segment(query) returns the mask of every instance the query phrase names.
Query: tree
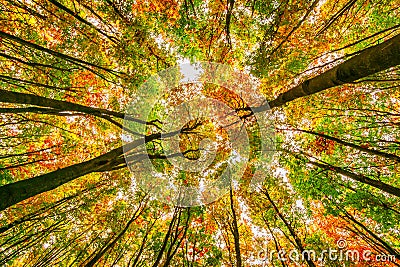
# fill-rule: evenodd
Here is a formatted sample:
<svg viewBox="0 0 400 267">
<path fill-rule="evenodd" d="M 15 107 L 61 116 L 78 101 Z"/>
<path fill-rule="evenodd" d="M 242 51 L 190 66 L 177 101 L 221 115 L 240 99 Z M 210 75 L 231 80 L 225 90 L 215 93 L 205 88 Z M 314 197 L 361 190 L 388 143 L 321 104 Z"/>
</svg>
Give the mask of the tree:
<svg viewBox="0 0 400 267">
<path fill-rule="evenodd" d="M 202 1 L 198 0 L 136 1 L 78 1 L 72 0 L 20 1 L 2 0 L 0 11 L 0 114 L 0 265 L 37 266 L 248 266 L 290 266 L 298 261 L 287 254 L 281 257 L 278 251 L 294 251 L 307 257 L 297 263 L 316 267 L 323 261 L 336 267 L 338 260 L 313 258 L 325 249 L 337 247 L 338 240 L 346 240 L 348 247 L 360 253 L 369 250 L 374 258 L 370 266 L 399 266 L 400 224 L 399 138 L 400 98 L 399 91 L 400 40 L 397 2 L 389 0 L 285 1 Z M 226 194 L 209 205 L 198 207 L 173 207 L 168 187 L 155 184 L 166 199 L 157 199 L 143 188 L 139 176 L 146 172 L 148 162 L 158 172 L 174 178 L 173 185 L 202 187 L 217 180 L 231 164 L 239 169 L 244 157 L 237 155 L 229 127 L 249 137 L 249 154 L 241 180 L 219 183 L 226 186 Z M 210 61 L 232 66 L 236 70 L 234 79 L 245 84 L 224 84 L 230 77 L 221 77 L 222 85 L 192 84 L 177 86 L 164 95 L 156 95 L 154 74 L 161 73 L 167 85 L 175 85 L 182 78 L 162 70 L 186 61 Z M 183 105 L 199 92 L 231 109 L 232 113 L 218 112 L 219 120 L 195 116 L 211 106 L 199 101 L 196 108 Z M 276 134 L 263 137 L 257 123 L 258 113 L 275 118 Z M 251 86 L 244 77 L 251 74 L 259 93 L 244 91 L 250 98 L 267 100 L 254 106 L 245 102 L 246 95 L 237 94 L 234 89 Z M 169 127 L 168 118 L 184 106 L 191 119 L 178 130 Z M 206 178 L 194 171 L 177 169 L 173 162 L 199 163 L 199 159 L 208 162 Z M 275 139 L 276 151 L 270 162 L 257 165 L 262 158 L 260 142 Z M 258 167 L 265 171 L 268 177 L 258 186 L 250 182 Z M 149 118 L 143 118 L 147 102 L 142 95 L 160 99 L 150 110 Z M 171 152 L 166 142 L 176 139 L 180 153 Z M 365 262 L 347 259 L 346 264 L 364 266 Z M 379 255 L 387 255 L 387 261 L 377 261 Z M 202 193 L 205 199 L 213 195 L 211 191 Z"/>
</svg>

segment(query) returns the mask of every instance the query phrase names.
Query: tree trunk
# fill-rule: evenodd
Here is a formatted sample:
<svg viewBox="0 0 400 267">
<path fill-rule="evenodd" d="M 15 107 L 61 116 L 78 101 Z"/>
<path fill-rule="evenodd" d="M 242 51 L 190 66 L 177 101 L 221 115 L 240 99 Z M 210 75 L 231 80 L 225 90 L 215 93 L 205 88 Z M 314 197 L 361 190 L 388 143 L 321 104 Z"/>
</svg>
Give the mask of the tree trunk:
<svg viewBox="0 0 400 267">
<path fill-rule="evenodd" d="M 382 157 L 399 162 L 400 162 L 400 157 L 396 155 L 372 149 L 348 142 L 335 137 L 312 131 L 305 130 L 299 129 L 294 129 L 292 130 L 311 134 L 330 140 L 334 141 L 345 146 L 357 149 L 370 155 L 373 155 Z M 287 130 L 285 129 L 284 129 L 282 130 Z"/>
<path fill-rule="evenodd" d="M 145 208 L 141 206 L 143 205 L 141 204 L 145 205 L 147 204 L 146 197 L 144 197 L 140 202 L 137 208 L 131 218 L 126 225 L 113 241 L 100 250 L 85 266 L 86 267 L 91 267 L 95 265 L 105 254 L 115 246 L 118 241 L 122 239 L 126 232 L 129 228 L 132 223 L 141 215 Z"/>
<path fill-rule="evenodd" d="M 400 197 L 400 188 L 395 187 L 385 183 L 378 180 L 375 180 L 363 175 L 359 174 L 353 173 L 344 169 L 343 168 L 328 164 L 321 163 L 314 161 L 308 160 L 308 163 L 315 166 L 325 170 L 330 170 L 359 182 L 366 184 L 381 190 L 389 194 Z M 296 158 L 301 160 L 304 159 L 292 151 L 286 150 L 281 150 L 283 151 L 294 156 Z M 302 152 L 302 154 L 308 156 L 306 157 L 310 157 L 311 156 L 306 154 L 308 153 Z"/>
<path fill-rule="evenodd" d="M 19 93 L 6 90 L 0 89 L 0 102 L 8 103 L 21 104 L 26 104 L 56 109 L 54 111 L 75 111 L 84 113 L 92 115 L 98 115 L 105 114 L 113 116 L 120 118 L 124 118 L 124 113 L 117 112 L 98 108 L 90 107 L 78 104 L 65 101 L 52 99 L 44 97 L 31 94 Z"/>
<path fill-rule="evenodd" d="M 93 70 L 88 67 L 90 67 L 100 69 L 118 76 L 116 71 L 85 61 L 65 54 L 55 51 L 36 44 L 29 42 L 11 34 L 1 31 L 0 32 L 0 37 L 3 38 L 14 41 L 28 47 L 47 53 L 59 58 L 63 59 L 67 61 L 83 67 L 91 71 Z"/>
<path fill-rule="evenodd" d="M 124 151 L 124 147 L 121 146 L 90 160 L 76 164 L 48 173 L 28 179 L 15 182 L 0 187 L 0 211 L 1 211 L 23 200 L 41 193 L 49 191 L 77 178 L 93 172 L 105 171 L 109 171 L 120 165 L 125 165 L 125 159 L 123 155 Z M 160 134 L 154 134 L 146 137 L 145 140 L 141 139 L 136 140 L 126 145 L 125 146 L 125 152 L 131 150 L 141 145 L 145 142 L 149 142 L 154 140 L 160 138 Z"/>
<path fill-rule="evenodd" d="M 344 214 L 343 218 L 345 219 L 346 218 L 353 222 L 355 224 L 359 226 L 364 230 L 377 241 L 379 242 L 379 245 L 383 247 L 386 251 L 392 255 L 396 256 L 396 258 L 399 258 L 400 255 L 398 251 L 393 248 L 385 241 L 372 231 L 366 226 L 362 223 L 356 220 L 356 218 L 354 217 L 344 209 L 341 209 Z"/>
<path fill-rule="evenodd" d="M 152 266 L 152 267 L 156 267 L 158 266 L 167 247 L 168 241 L 170 238 L 172 234 L 173 229 L 176 223 L 179 224 L 179 222 L 181 214 L 181 209 L 176 207 L 174 211 L 174 214 L 169 225 L 168 230 L 164 238 L 162 246 L 159 252 L 155 261 Z"/>
<path fill-rule="evenodd" d="M 88 21 L 84 19 L 75 12 L 70 9 L 69 8 L 54 0 L 49 0 L 49 2 L 50 2 L 60 9 L 64 11 L 72 16 L 79 21 L 85 24 L 94 29 L 98 32 L 106 37 L 111 41 L 116 44 L 120 43 L 118 42 L 120 41 L 116 38 L 112 36 L 111 36 Z"/>
<path fill-rule="evenodd" d="M 278 216 L 283 222 L 288 229 L 290 233 L 294 239 L 297 246 L 304 258 L 304 259 L 310 267 L 316 267 L 310 256 L 304 248 L 304 246 L 300 238 L 297 234 L 295 230 L 280 211 L 279 210 L 275 203 L 270 196 L 267 190 L 266 189 L 261 192 L 266 196 L 268 200 L 271 204 L 275 212 Z"/>
<path fill-rule="evenodd" d="M 311 79 L 305 81 L 299 85 L 281 94 L 275 99 L 269 102 L 268 105 L 263 105 L 252 109 L 256 112 L 266 111 L 270 108 L 278 107 L 283 105 L 298 98 L 314 94 L 329 88 L 335 87 L 346 83 L 350 83 L 373 74 L 377 73 L 400 64 L 400 35 L 398 35 L 382 43 L 366 49 L 357 55 L 329 70 Z"/>
<path fill-rule="evenodd" d="M 232 186 L 231 184 L 230 193 L 230 206 L 232 213 L 232 230 L 234 238 L 234 242 L 236 259 L 236 266 L 238 267 L 242 267 L 242 263 L 240 247 L 240 239 L 237 221 L 237 218 L 234 206 L 233 199 L 233 191 Z"/>
<path fill-rule="evenodd" d="M 110 164 L 114 164 L 115 160 L 123 161 L 124 161 L 123 154 L 123 147 L 119 147 L 100 156 L 84 162 L 70 166 L 48 173 L 28 179 L 19 181 L 9 184 L 0 187 L 0 211 L 28 198 L 36 195 L 56 188 L 63 184 L 82 176 L 99 170 Z"/>
<path fill-rule="evenodd" d="M 324 164 L 312 161 L 309 161 L 309 163 L 320 168 L 327 170 L 335 171 L 335 172 L 362 183 L 367 184 L 389 194 L 400 197 L 400 188 L 395 187 L 385 183 L 378 180 L 375 180 L 360 174 L 353 173 L 351 172 L 336 166 Z"/>
</svg>

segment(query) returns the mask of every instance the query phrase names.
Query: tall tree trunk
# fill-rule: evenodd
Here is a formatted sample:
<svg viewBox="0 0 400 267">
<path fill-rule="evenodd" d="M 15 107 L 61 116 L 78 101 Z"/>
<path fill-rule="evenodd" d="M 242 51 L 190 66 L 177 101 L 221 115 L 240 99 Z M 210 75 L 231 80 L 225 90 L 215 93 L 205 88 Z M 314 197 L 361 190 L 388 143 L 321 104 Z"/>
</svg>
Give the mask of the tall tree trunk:
<svg viewBox="0 0 400 267">
<path fill-rule="evenodd" d="M 168 250 L 166 255 L 166 259 L 164 264 L 163 267 L 165 267 L 169 266 L 173 258 L 177 252 L 180 247 L 180 246 L 186 237 L 187 232 L 190 226 L 189 224 L 191 217 L 190 211 L 190 207 L 188 208 L 187 209 L 187 216 L 184 227 L 183 229 L 179 229 L 179 227 L 180 219 L 177 223 L 175 227 L 175 231 L 173 240 L 171 241 L 170 246 Z"/>
<path fill-rule="evenodd" d="M 378 241 L 379 245 L 383 247 L 386 251 L 392 255 L 396 256 L 396 258 L 400 258 L 400 255 L 398 251 L 390 246 L 386 241 L 381 238 L 362 223 L 360 222 L 354 217 L 344 209 L 341 209 L 344 214 L 342 217 L 345 219 L 347 218 L 349 220 L 360 227 L 364 230 L 377 241 Z"/>
<path fill-rule="evenodd" d="M 0 187 L 0 211 L 1 211 L 17 203 L 35 195 L 52 190 L 64 184 L 77 178 L 93 172 L 99 172 L 115 170 L 126 166 L 124 151 L 129 151 L 141 145 L 145 142 L 149 142 L 161 138 L 161 134 L 153 134 L 136 140 L 124 146 L 121 146 L 90 160 L 79 163 L 38 176 L 5 185 Z M 144 156 L 149 156 L 155 158 L 166 157 L 164 156 L 155 156 L 145 154 Z M 168 133 L 168 136 L 176 135 L 179 131 Z M 137 155 L 138 160 L 141 160 L 141 156 Z M 131 158 L 135 156 L 130 156 Z"/>
<path fill-rule="evenodd" d="M 65 60 L 67 61 L 83 67 L 91 71 L 90 67 L 100 69 L 118 76 L 117 71 L 100 66 L 80 59 L 61 53 L 44 47 L 27 41 L 11 34 L 7 33 L 3 31 L 0 31 L 0 37 L 3 38 L 14 41 L 28 47 L 35 49 Z"/>
<path fill-rule="evenodd" d="M 160 262 L 167 247 L 168 242 L 172 234 L 173 229 L 175 225 L 175 224 L 179 224 L 179 222 L 181 214 L 181 209 L 176 207 L 174 211 L 174 214 L 169 225 L 168 230 L 164 238 L 162 246 L 159 252 L 155 261 L 152 266 L 153 267 L 158 267 Z"/>
<path fill-rule="evenodd" d="M 340 167 L 329 164 L 322 163 L 315 161 L 308 160 L 308 163 L 315 166 L 325 170 L 330 170 L 359 182 L 366 184 L 381 190 L 389 194 L 400 197 L 400 188 L 395 187 L 385 183 L 378 180 L 375 180 L 363 175 L 354 173 L 344 169 Z M 304 159 L 292 151 L 286 150 L 282 150 L 285 152 L 292 155 L 296 158 L 302 160 L 300 159 Z M 301 153 L 309 157 L 311 156 L 306 154 L 308 153 L 303 152 Z"/>
<path fill-rule="evenodd" d="M 286 219 L 282 213 L 279 210 L 275 203 L 270 196 L 267 190 L 266 189 L 261 192 L 266 196 L 268 200 L 271 204 L 275 212 L 278 216 L 283 222 L 288 229 L 291 235 L 294 239 L 297 246 L 307 263 L 310 267 L 316 267 L 310 256 L 312 255 L 307 255 L 306 251 L 302 242 L 295 230 L 292 226 Z"/>
<path fill-rule="evenodd" d="M 85 266 L 86 267 L 91 267 L 95 265 L 104 255 L 106 253 L 113 248 L 116 244 L 124 235 L 129 228 L 132 223 L 141 215 L 145 208 L 141 206 L 147 204 L 146 198 L 147 199 L 146 195 L 140 202 L 137 208 L 131 218 L 126 225 L 113 241 L 100 250 Z"/>
<path fill-rule="evenodd" d="M 400 197 L 400 188 L 395 187 L 385 183 L 378 180 L 375 180 L 360 174 L 353 173 L 351 172 L 336 166 L 325 164 L 313 161 L 309 161 L 309 163 L 313 165 L 322 169 L 334 171 L 335 172 L 362 183 L 367 184 L 389 194 Z"/>
<path fill-rule="evenodd" d="M 50 2 L 60 9 L 64 11 L 72 16 L 79 21 L 85 24 L 94 29 L 98 32 L 106 37 L 114 43 L 118 45 L 119 41 L 116 37 L 111 36 L 88 21 L 84 19 L 75 12 L 63 5 L 57 1 L 53 0 L 49 0 L 49 2 Z"/>
<path fill-rule="evenodd" d="M 90 107 L 70 102 L 59 100 L 52 99 L 40 96 L 29 94 L 14 92 L 6 90 L 0 89 L 0 102 L 8 103 L 21 104 L 26 104 L 38 106 L 43 107 L 52 108 L 56 111 L 75 111 L 97 116 L 101 116 L 102 114 L 106 114 L 112 116 L 120 118 L 125 118 L 125 113 L 117 112 L 99 108 Z M 143 121 L 138 120 L 139 123 Z"/>
<path fill-rule="evenodd" d="M 28 221 L 39 220 L 42 218 L 42 215 L 49 211 L 58 207 L 65 204 L 72 199 L 88 192 L 92 190 L 100 187 L 105 185 L 107 183 L 103 181 L 100 182 L 96 183 L 97 184 L 93 187 L 87 188 L 72 195 L 63 198 L 46 206 L 32 212 L 12 221 L 12 222 L 0 227 L 0 234 L 20 224 L 24 223 Z"/>
<path fill-rule="evenodd" d="M 335 87 L 346 83 L 350 83 L 360 79 L 387 69 L 396 66 L 400 64 L 400 35 L 396 35 L 396 36 L 382 43 L 366 49 L 357 55 L 333 68 L 311 79 L 305 81 L 299 85 L 281 94 L 275 99 L 268 102 L 268 105 L 263 105 L 252 109 L 256 112 L 266 111 L 270 108 L 278 107 L 283 105 L 298 98 L 314 94 L 329 88 Z"/>
<path fill-rule="evenodd" d="M 368 148 L 342 140 L 338 138 L 334 137 L 324 134 L 306 130 L 298 129 L 293 129 L 293 131 L 297 131 L 307 133 L 321 137 L 330 140 L 334 141 L 345 146 L 357 149 L 368 154 L 382 157 L 399 162 L 400 162 L 400 157 L 396 155 L 380 151 L 373 149 Z M 289 130 L 291 130 L 292 129 L 287 129 Z M 282 129 L 285 130 L 287 130 L 286 129 Z"/>
<path fill-rule="evenodd" d="M 233 197 L 233 191 L 232 186 L 231 184 L 230 193 L 230 206 L 232 213 L 232 224 L 234 240 L 235 251 L 236 259 L 236 266 L 238 267 L 242 267 L 242 263 L 240 247 L 240 239 L 237 221 L 237 218 L 234 206 Z"/>
<path fill-rule="evenodd" d="M 0 187 L 0 211 L 28 198 L 36 195 L 56 188 L 63 184 L 64 184 L 81 176 L 97 171 L 109 165 L 113 165 L 118 160 L 119 162 L 124 161 L 123 154 L 123 147 L 119 147 L 102 155 L 87 161 L 60 169 L 38 176 L 28 179 L 19 181 L 9 184 Z"/>
<path fill-rule="evenodd" d="M 133 255 L 129 261 L 127 266 L 129 266 L 136 267 L 138 264 L 143 252 L 145 248 L 146 243 L 149 235 L 158 218 L 155 218 L 153 222 L 148 226 L 145 234 L 143 238 L 139 248 L 137 251 L 136 255 Z M 132 266 L 130 263 L 133 259 Z"/>
<path fill-rule="evenodd" d="M 273 239 L 276 251 L 280 251 L 281 250 L 281 246 L 278 239 L 276 238 L 274 233 L 270 226 L 270 225 L 267 219 L 263 216 L 262 217 L 262 218 Z M 280 257 L 279 256 L 279 260 L 282 266 L 285 267 L 287 266 L 285 262 L 285 260 Z M 266 257 L 269 257 L 269 255 L 266 255 Z M 271 263 L 273 263 L 271 258 Z M 268 254 L 268 251 L 267 252 Z"/>
<path fill-rule="evenodd" d="M 8 59 L 12 61 L 21 63 L 28 66 L 35 67 L 42 67 L 46 68 L 55 69 L 62 71 L 71 71 L 74 69 L 72 68 L 64 68 L 53 66 L 48 64 L 44 64 L 35 62 L 25 61 L 19 58 L 5 54 L 6 53 L 0 53 L 0 56 Z"/>
<path fill-rule="evenodd" d="M 124 147 L 121 146 L 90 160 L 69 166 L 55 171 L 31 178 L 8 184 L 0 187 L 0 211 L 1 211 L 23 200 L 41 193 L 49 191 L 77 178 L 93 172 L 100 172 L 112 170 L 119 166 L 125 166 Z M 145 142 L 150 142 L 161 137 L 159 134 L 154 134 L 146 137 L 145 140 L 139 139 L 125 145 L 125 151 L 128 151 L 141 145 Z"/>
<path fill-rule="evenodd" d="M 0 211 L 1 211 L 19 202 L 36 195 L 56 188 L 61 185 L 80 177 L 93 172 L 106 171 L 112 170 L 121 165 L 125 165 L 125 159 L 123 155 L 124 147 L 121 146 L 90 160 L 76 164 L 48 173 L 28 179 L 4 185 L 0 187 Z M 144 141 L 141 138 L 130 143 L 125 146 L 126 152 L 143 144 L 143 142 L 150 142 L 161 137 L 158 133 L 153 135 L 147 136 Z"/>
</svg>

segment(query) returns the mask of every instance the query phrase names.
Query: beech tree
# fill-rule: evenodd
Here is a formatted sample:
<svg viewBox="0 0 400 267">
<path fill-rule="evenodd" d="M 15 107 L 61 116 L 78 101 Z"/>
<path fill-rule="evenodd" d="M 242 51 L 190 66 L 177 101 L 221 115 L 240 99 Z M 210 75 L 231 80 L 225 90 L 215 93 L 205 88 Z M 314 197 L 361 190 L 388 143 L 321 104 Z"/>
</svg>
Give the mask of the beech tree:
<svg viewBox="0 0 400 267">
<path fill-rule="evenodd" d="M 396 1 L 343 0 L 327 1 L 263 1 L 232 0 L 226 1 L 175 0 L 157 1 L 71 0 L 21 1 L 1 0 L 0 5 L 0 129 L 0 265 L 11 266 L 265 266 L 364 264 L 363 260 L 346 259 L 340 261 L 312 256 L 345 241 L 346 249 L 370 253 L 369 266 L 399 266 L 400 224 L 399 138 L 400 98 L 399 90 L 400 40 L 399 7 Z M 147 175 L 146 163 L 150 163 L 159 176 L 166 175 L 181 187 L 205 188 L 204 184 L 217 180 L 231 166 L 239 166 L 244 159 L 246 167 L 239 182 L 232 179 L 234 168 L 228 171 L 230 180 L 220 182 L 226 186 L 225 193 L 210 204 L 195 207 L 174 205 L 169 196 L 161 199 L 146 190 L 140 177 Z M 237 84 L 176 84 L 181 78 L 170 68 L 186 62 L 212 62 L 233 67 Z M 213 106 L 199 102 L 195 108 L 185 106 L 199 90 L 208 98 L 231 109 L 232 113 L 218 112 L 220 122 L 197 115 Z M 230 129 L 235 127 L 250 140 L 248 157 L 238 155 Z M 174 170 L 174 159 L 199 166 L 212 156 L 205 172 Z M 260 114 L 272 119 L 275 133 L 265 137 L 257 125 Z M 178 125 L 177 113 L 182 106 L 190 119 L 178 130 L 168 128 L 168 118 Z M 158 81 L 153 77 L 160 73 L 166 85 L 178 85 L 161 96 L 154 88 Z M 263 160 L 260 142 L 274 141 L 271 161 Z M 256 167 L 266 171 L 259 184 L 248 183 L 256 173 Z M 178 140 L 179 153 L 170 152 L 167 140 Z M 305 258 L 295 259 L 278 251 L 296 251 Z M 159 98 L 157 104 L 150 108 L 142 96 Z M 245 98 L 266 99 L 255 105 L 246 103 Z M 204 140 L 216 145 L 214 152 L 205 144 Z M 236 93 L 236 88 L 257 89 Z M 158 190 L 168 192 L 159 181 Z M 386 255 L 386 261 L 378 261 L 380 255 Z M 228 77 L 221 77 L 221 81 L 233 81 Z M 201 192 L 206 197 L 215 193 Z M 149 116 L 142 118 L 149 108 Z M 231 114 L 238 120 L 230 121 Z"/>
</svg>

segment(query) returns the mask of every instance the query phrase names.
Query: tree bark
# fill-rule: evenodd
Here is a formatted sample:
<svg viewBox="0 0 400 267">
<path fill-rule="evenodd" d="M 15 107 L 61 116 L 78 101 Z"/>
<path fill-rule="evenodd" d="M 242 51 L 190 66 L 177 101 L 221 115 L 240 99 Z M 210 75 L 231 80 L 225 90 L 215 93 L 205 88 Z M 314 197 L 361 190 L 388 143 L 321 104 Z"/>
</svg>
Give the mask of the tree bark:
<svg viewBox="0 0 400 267">
<path fill-rule="evenodd" d="M 0 187 L 0 211 L 1 211 L 23 200 L 41 193 L 49 191 L 77 178 L 93 172 L 106 171 L 110 171 L 117 166 L 125 164 L 125 159 L 123 155 L 124 151 L 124 147 L 121 146 L 90 160 L 76 164 L 48 173 L 28 179 L 4 185 Z M 162 137 L 158 134 L 154 134 L 142 139 L 138 139 L 126 145 L 125 146 L 125 151 L 128 151 L 141 145 L 145 142 L 149 142 Z"/>
<path fill-rule="evenodd" d="M 1 211 L 19 202 L 41 193 L 49 191 L 77 178 L 93 172 L 100 172 L 113 170 L 115 167 L 126 164 L 124 156 L 124 146 L 121 146 L 90 160 L 69 166 L 55 171 L 31 178 L 4 185 L 0 187 L 0 211 Z M 161 134 L 154 134 L 142 139 L 138 139 L 126 145 L 125 146 L 125 152 L 133 149 L 141 145 L 145 142 L 150 142 L 161 137 Z"/>
<path fill-rule="evenodd" d="M 396 258 L 399 258 L 400 255 L 398 251 L 390 246 L 386 241 L 381 238 L 362 223 L 359 221 L 344 209 L 341 209 L 344 214 L 343 218 L 346 219 L 346 218 L 353 222 L 355 224 L 359 226 L 364 230 L 371 236 L 376 240 L 378 241 L 380 246 L 381 246 L 388 252 L 392 255 L 396 256 Z"/>
<path fill-rule="evenodd" d="M 88 21 L 84 19 L 75 12 L 70 9 L 69 8 L 54 0 L 49 0 L 49 2 L 50 2 L 60 9 L 72 16 L 79 21 L 87 25 L 106 37 L 111 41 L 116 44 L 118 44 L 119 40 L 116 38 L 112 36 L 111 36 Z"/>
<path fill-rule="evenodd" d="M 385 183 L 378 180 L 375 180 L 360 174 L 353 173 L 351 172 L 336 166 L 324 164 L 312 161 L 309 161 L 309 163 L 322 169 L 335 171 L 335 172 L 345 176 L 359 182 L 369 185 L 389 194 L 400 197 L 400 188 L 395 187 Z"/>
<path fill-rule="evenodd" d="M 275 212 L 278 216 L 283 222 L 288 229 L 291 235 L 294 239 L 298 249 L 299 249 L 304 258 L 304 259 L 310 267 L 316 267 L 315 263 L 312 260 L 310 256 L 305 252 L 307 252 L 304 248 L 303 242 L 302 242 L 300 238 L 297 234 L 295 230 L 292 226 L 286 219 L 282 213 L 279 210 L 275 203 L 270 196 L 267 190 L 265 188 L 262 192 L 267 198 L 268 200 L 271 204 Z"/>
<path fill-rule="evenodd" d="M 181 209 L 176 207 L 174 211 L 174 214 L 169 225 L 168 230 L 163 240 L 163 243 L 161 248 L 154 263 L 153 263 L 152 267 L 156 267 L 160 265 L 159 264 L 167 247 L 168 241 L 170 238 L 172 234 L 173 229 L 176 223 L 179 224 L 181 213 Z"/>
<path fill-rule="evenodd" d="M 93 159 L 70 166 L 48 173 L 28 179 L 19 181 L 9 184 L 0 187 L 0 211 L 28 198 L 44 192 L 49 191 L 58 187 L 81 176 L 97 171 L 114 162 L 118 159 L 123 161 L 123 147 L 121 146 Z"/>
<path fill-rule="evenodd" d="M 373 155 L 382 157 L 386 158 L 390 160 L 393 160 L 397 162 L 400 162 L 400 157 L 396 155 L 372 149 L 348 142 L 335 137 L 324 134 L 306 130 L 298 129 L 294 129 L 292 130 L 311 134 L 330 140 L 334 141 L 345 146 L 357 149 L 370 155 Z M 285 130 L 287 129 L 282 129 Z"/>
<path fill-rule="evenodd" d="M 397 35 L 382 43 L 366 49 L 357 55 L 329 70 L 311 79 L 305 81 L 299 85 L 281 94 L 275 99 L 267 103 L 269 104 L 253 108 L 255 112 L 267 111 L 270 108 L 278 107 L 296 99 L 314 94 L 329 88 L 335 87 L 346 83 L 350 83 L 373 74 L 380 72 L 400 64 L 400 35 Z"/>
<path fill-rule="evenodd" d="M 0 227 L 0 234 L 7 231 L 12 228 L 28 221 L 37 220 L 39 221 L 42 217 L 41 216 L 50 210 L 54 209 L 58 207 L 79 196 L 88 192 L 93 189 L 100 187 L 106 184 L 106 183 L 102 181 L 103 182 L 99 182 L 93 187 L 87 188 L 74 194 L 67 197 L 65 197 L 57 201 L 52 203 L 48 206 L 46 206 L 32 212 L 12 221 L 12 222 Z"/>
<path fill-rule="evenodd" d="M 315 161 L 308 160 L 308 163 L 315 166 L 325 170 L 330 170 L 347 177 L 353 180 L 369 185 L 389 194 L 400 197 L 400 188 L 395 187 L 385 183 L 378 180 L 375 180 L 363 175 L 354 173 L 344 169 L 340 167 L 329 164 L 322 163 Z M 285 149 L 281 151 L 283 151 L 294 156 L 296 158 L 302 160 L 303 158 L 291 151 Z M 306 152 L 302 152 L 303 155 L 310 157 Z"/>
<path fill-rule="evenodd" d="M 242 262 L 240 246 L 240 238 L 237 221 L 237 218 L 234 206 L 233 197 L 233 190 L 231 185 L 230 192 L 230 206 L 232 213 L 232 232 L 234 239 L 234 243 L 236 259 L 236 266 L 238 267 L 242 267 Z"/>
<path fill-rule="evenodd" d="M 106 253 L 114 247 L 119 240 L 121 240 L 129 228 L 132 223 L 141 215 L 145 208 L 141 206 L 143 205 L 141 204 L 146 205 L 147 201 L 146 202 L 147 197 L 144 197 L 140 202 L 137 208 L 131 218 L 119 234 L 114 239 L 111 243 L 108 244 L 97 253 L 85 266 L 86 267 L 91 267 L 95 265 Z"/>
<path fill-rule="evenodd" d="M 103 118 L 109 120 L 108 116 L 113 116 L 119 118 L 128 120 L 134 122 L 151 125 L 155 125 L 155 122 L 146 122 L 144 121 L 125 114 L 124 113 L 100 108 L 90 107 L 83 105 L 65 101 L 61 100 L 57 100 L 35 95 L 15 92 L 10 91 L 6 90 L 0 89 L 0 102 L 8 103 L 21 104 L 25 104 L 55 109 L 54 110 L 55 113 L 63 111 L 74 111 L 83 113 Z M 35 111 L 41 111 L 36 109 L 31 107 Z M 49 112 L 50 110 L 46 111 Z"/>
<path fill-rule="evenodd" d="M 1 31 L 0 32 L 0 37 L 3 38 L 14 41 L 28 47 L 38 50 L 59 58 L 63 59 L 67 61 L 84 67 L 89 70 L 91 70 L 89 67 L 100 69 L 113 74 L 117 76 L 119 76 L 116 71 L 82 60 L 62 53 L 58 52 L 52 50 L 36 44 L 29 42 L 11 34 Z"/>
<path fill-rule="evenodd" d="M 98 108 L 90 107 L 70 102 L 59 100 L 52 99 L 40 96 L 29 94 L 14 92 L 6 90 L 0 89 L 0 102 L 8 103 L 23 104 L 35 105 L 36 106 L 52 108 L 58 111 L 74 111 L 86 113 L 92 115 L 98 115 L 105 114 L 113 116 L 120 118 L 124 118 L 125 114 L 123 113 Z"/>
</svg>

